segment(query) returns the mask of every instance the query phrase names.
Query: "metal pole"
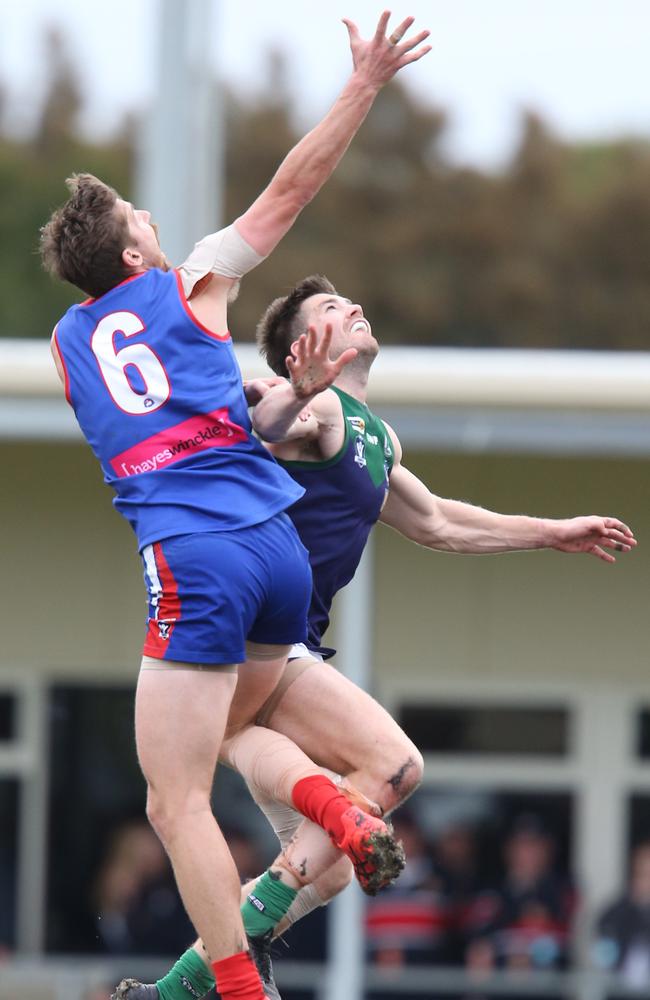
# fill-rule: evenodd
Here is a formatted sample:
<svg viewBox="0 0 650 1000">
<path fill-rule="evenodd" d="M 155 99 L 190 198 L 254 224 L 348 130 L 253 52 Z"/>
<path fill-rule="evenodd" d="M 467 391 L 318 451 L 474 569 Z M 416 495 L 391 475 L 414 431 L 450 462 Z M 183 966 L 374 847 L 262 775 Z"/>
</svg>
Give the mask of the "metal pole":
<svg viewBox="0 0 650 1000">
<path fill-rule="evenodd" d="M 46 694 L 40 679 L 35 678 L 21 691 L 20 734 L 21 742 L 28 752 L 29 766 L 21 774 L 18 839 L 19 847 L 17 874 L 17 924 L 16 937 L 17 949 L 21 954 L 42 952 L 44 948 L 46 887 L 47 883 L 46 866 L 48 824 L 47 794 L 48 782 L 47 723 L 47 705 Z"/>
<path fill-rule="evenodd" d="M 354 884 L 330 903 L 328 915 L 329 948 L 328 967 L 324 995 L 326 1000 L 362 1000 L 364 992 L 365 943 L 364 925 L 365 909 L 362 891 Z M 373 545 L 371 537 L 355 577 L 342 594 L 337 617 L 337 637 L 341 651 L 337 658 L 337 665 L 347 677 L 360 687 L 367 690 L 370 686 L 372 670 Z"/>
<path fill-rule="evenodd" d="M 180 264 L 198 239 L 219 227 L 222 181 L 221 170 L 222 120 L 210 58 L 216 7 L 212 0 L 159 0 L 156 64 L 156 86 L 155 97 L 143 123 L 136 178 L 137 199 L 140 205 L 149 209 L 160 229 L 162 246 L 171 262 Z"/>
</svg>

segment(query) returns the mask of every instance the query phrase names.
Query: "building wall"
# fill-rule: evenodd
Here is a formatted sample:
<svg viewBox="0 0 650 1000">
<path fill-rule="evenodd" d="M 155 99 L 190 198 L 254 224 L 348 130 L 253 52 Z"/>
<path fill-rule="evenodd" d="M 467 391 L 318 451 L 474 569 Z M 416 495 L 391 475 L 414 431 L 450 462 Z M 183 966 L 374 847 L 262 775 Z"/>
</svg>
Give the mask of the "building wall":
<svg viewBox="0 0 650 1000">
<path fill-rule="evenodd" d="M 592 556 L 545 552 L 531 552 L 485 557 L 430 552 L 406 542 L 390 529 L 380 527 L 376 536 L 376 664 L 380 689 L 392 699 L 407 678 L 410 687 L 426 688 L 427 680 L 465 676 L 474 686 L 488 688 L 497 677 L 525 683 L 548 679 L 619 684 L 627 680 L 644 681 L 650 678 L 650 630 L 647 589 L 650 567 L 650 512 L 648 508 L 647 469 L 643 462 L 626 460 L 562 459 L 517 456 L 425 455 L 407 455 L 408 467 L 441 496 L 455 497 L 502 512 L 558 517 L 584 513 L 614 514 L 630 524 L 639 539 L 639 548 L 610 566 Z"/>
<path fill-rule="evenodd" d="M 596 512 L 614 514 L 629 522 L 639 538 L 640 548 L 610 567 L 591 556 L 538 552 L 486 558 L 435 553 L 414 546 L 380 525 L 375 535 L 376 631 L 376 674 L 379 690 L 392 698 L 402 684 L 426 687 L 427 679 L 464 675 L 480 686 L 499 677 L 526 680 L 553 678 L 618 684 L 627 680 L 643 682 L 649 673 L 650 617 L 647 610 L 650 573 L 650 516 L 647 467 L 640 461 L 425 454 L 409 454 L 408 466 L 440 495 L 459 498 L 504 512 L 557 516 Z M 0 650 L 0 669 L 80 677 L 128 679 L 136 674 L 146 609 L 140 563 L 131 529 L 112 508 L 109 493 L 90 450 L 77 444 L 1 444 L 3 475 L 0 497 L 0 541 L 5 571 L 2 575 L 3 641 Z"/>
</svg>

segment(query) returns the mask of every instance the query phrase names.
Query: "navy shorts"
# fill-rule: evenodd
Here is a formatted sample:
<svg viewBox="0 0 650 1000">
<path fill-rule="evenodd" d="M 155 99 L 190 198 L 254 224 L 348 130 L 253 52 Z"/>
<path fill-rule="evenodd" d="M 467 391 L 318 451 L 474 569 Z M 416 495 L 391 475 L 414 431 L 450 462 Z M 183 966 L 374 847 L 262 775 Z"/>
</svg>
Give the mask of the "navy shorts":
<svg viewBox="0 0 650 1000">
<path fill-rule="evenodd" d="M 149 602 L 149 617 L 143 654 L 156 658 L 208 664 L 239 663 L 245 661 L 245 641 L 282 645 L 305 641 L 312 582 L 308 554 L 288 516 L 281 513 L 262 523 L 233 531 L 193 533 L 174 537 L 146 546 L 142 551 L 145 581 Z"/>
</svg>

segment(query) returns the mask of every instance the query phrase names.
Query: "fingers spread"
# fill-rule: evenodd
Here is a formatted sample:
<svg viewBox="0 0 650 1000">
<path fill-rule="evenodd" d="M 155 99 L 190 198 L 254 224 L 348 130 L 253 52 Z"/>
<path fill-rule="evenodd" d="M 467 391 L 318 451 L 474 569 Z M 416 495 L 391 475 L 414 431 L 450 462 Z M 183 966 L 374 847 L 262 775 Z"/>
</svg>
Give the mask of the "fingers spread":
<svg viewBox="0 0 650 1000">
<path fill-rule="evenodd" d="M 359 31 L 357 25 L 353 22 L 347 18 L 343 18 L 342 20 L 346 27 L 351 41 L 357 40 L 359 37 Z"/>
<path fill-rule="evenodd" d="M 387 25 L 391 15 L 390 10 L 385 10 L 380 16 L 375 34 L 375 40 L 379 41 L 385 37 Z"/>
<path fill-rule="evenodd" d="M 416 61 L 417 61 L 427 54 L 432 50 L 432 46 L 426 45 L 409 54 L 402 57 L 399 64 L 399 69 Z"/>
<path fill-rule="evenodd" d="M 399 51 L 402 53 L 406 53 L 422 43 L 424 41 L 430 36 L 430 30 L 424 30 L 403 42 L 399 47 Z"/>
<path fill-rule="evenodd" d="M 625 532 L 613 529 L 608 530 L 605 535 L 614 542 L 624 544 L 626 548 L 636 546 L 637 542 L 635 538 L 632 535 Z"/>
<path fill-rule="evenodd" d="M 357 356 L 358 352 L 356 348 L 348 348 L 342 353 L 334 363 L 334 368 L 337 375 L 340 372 L 344 366 L 352 361 Z"/>
<path fill-rule="evenodd" d="M 333 332 L 332 326 L 328 324 L 325 328 L 325 330 L 319 345 L 319 354 L 324 355 L 326 359 L 329 353 L 329 348 L 331 343 Z"/>
<path fill-rule="evenodd" d="M 393 44 L 397 45 L 401 40 L 406 32 L 414 22 L 415 18 L 409 15 L 400 25 L 394 29 L 389 37 L 389 41 Z"/>
<path fill-rule="evenodd" d="M 592 554 L 600 558 L 604 561 L 612 563 L 617 562 L 614 556 L 607 552 L 598 545 L 594 545 L 590 550 Z"/>
</svg>

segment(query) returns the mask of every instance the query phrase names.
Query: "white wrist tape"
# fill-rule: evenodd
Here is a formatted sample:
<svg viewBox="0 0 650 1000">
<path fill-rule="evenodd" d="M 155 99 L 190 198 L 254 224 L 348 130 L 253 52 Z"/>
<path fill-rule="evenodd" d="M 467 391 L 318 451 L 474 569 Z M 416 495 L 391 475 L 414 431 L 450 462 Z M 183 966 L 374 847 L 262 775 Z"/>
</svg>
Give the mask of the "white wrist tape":
<svg viewBox="0 0 650 1000">
<path fill-rule="evenodd" d="M 240 235 L 234 224 L 232 224 L 218 232 L 208 235 L 198 242 L 184 263 L 180 266 L 179 270 L 185 293 L 189 297 L 195 284 L 208 273 L 214 273 L 238 280 L 264 260 L 264 256 L 257 253 Z"/>
</svg>

